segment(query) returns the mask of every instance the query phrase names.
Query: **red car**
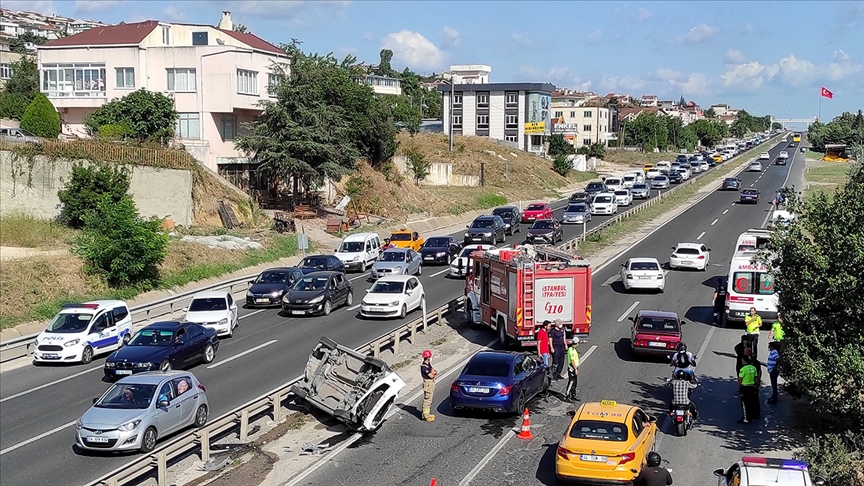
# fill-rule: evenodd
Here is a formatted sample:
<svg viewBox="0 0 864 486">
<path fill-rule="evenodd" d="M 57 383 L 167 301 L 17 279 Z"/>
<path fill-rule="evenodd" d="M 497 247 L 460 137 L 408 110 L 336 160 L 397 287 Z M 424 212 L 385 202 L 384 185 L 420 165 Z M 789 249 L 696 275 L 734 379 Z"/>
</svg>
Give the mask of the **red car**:
<svg viewBox="0 0 864 486">
<path fill-rule="evenodd" d="M 638 313 L 636 317 L 632 319 L 634 323 L 631 336 L 631 348 L 633 356 L 640 355 L 669 356 L 675 352 L 677 346 L 682 340 L 681 326 L 687 322 L 679 319 L 677 313 L 673 312 L 653 311 L 643 310 Z"/>
<path fill-rule="evenodd" d="M 537 220 L 546 219 L 552 219 L 553 215 L 553 211 L 551 207 L 548 203 L 532 203 L 523 211 L 521 222 L 524 223 L 532 223 Z"/>
</svg>

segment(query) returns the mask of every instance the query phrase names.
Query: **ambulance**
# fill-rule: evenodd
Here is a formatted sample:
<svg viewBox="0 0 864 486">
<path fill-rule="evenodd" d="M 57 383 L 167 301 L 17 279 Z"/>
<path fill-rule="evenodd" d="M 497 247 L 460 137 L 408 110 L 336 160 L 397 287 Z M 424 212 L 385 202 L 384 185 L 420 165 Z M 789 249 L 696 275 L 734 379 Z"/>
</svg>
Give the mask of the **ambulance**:
<svg viewBox="0 0 864 486">
<path fill-rule="evenodd" d="M 758 315 L 766 322 L 776 320 L 778 313 L 778 302 L 773 275 L 768 267 L 754 260 L 759 250 L 746 250 L 736 253 L 731 260 L 727 286 L 728 292 L 724 316 L 724 325 L 729 322 L 743 322 L 751 307 L 755 308 Z"/>
</svg>

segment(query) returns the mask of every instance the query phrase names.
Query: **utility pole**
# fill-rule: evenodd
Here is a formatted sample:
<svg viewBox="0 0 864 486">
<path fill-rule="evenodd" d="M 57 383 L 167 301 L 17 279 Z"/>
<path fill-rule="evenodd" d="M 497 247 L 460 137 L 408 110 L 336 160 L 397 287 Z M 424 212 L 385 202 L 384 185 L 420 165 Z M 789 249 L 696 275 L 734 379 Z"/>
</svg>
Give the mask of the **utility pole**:
<svg viewBox="0 0 864 486">
<path fill-rule="evenodd" d="M 452 71 L 450 74 L 450 83 L 451 87 L 449 99 L 449 138 L 449 151 L 452 152 L 453 150 L 453 142 L 454 138 L 453 131 L 453 122 L 454 118 L 453 111 L 454 84 L 454 77 Z"/>
</svg>

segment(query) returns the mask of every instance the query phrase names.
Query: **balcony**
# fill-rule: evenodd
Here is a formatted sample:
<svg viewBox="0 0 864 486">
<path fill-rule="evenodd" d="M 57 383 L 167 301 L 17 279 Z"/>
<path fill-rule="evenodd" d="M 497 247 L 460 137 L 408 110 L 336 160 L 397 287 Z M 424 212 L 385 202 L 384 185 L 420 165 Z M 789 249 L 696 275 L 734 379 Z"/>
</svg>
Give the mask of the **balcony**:
<svg viewBox="0 0 864 486">
<path fill-rule="evenodd" d="M 362 84 L 370 85 L 376 94 L 401 95 L 401 80 L 384 76 L 368 75 L 358 80 Z"/>
</svg>

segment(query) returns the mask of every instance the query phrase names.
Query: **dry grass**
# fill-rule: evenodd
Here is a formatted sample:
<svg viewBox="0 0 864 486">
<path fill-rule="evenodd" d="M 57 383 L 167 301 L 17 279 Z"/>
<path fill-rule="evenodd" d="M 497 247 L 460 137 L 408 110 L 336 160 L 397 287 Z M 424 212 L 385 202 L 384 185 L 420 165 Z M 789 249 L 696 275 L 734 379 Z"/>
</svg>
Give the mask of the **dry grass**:
<svg viewBox="0 0 864 486">
<path fill-rule="evenodd" d="M 636 151 L 630 151 L 607 149 L 606 155 L 604 161 L 632 167 L 641 167 L 646 164 L 655 164 L 660 161 L 674 161 L 678 153 L 672 152 L 650 153 L 643 153 Z"/>
<path fill-rule="evenodd" d="M 0 217 L 0 246 L 4 246 L 45 249 L 57 249 L 66 247 L 74 240 L 75 231 L 53 220 L 41 219 L 25 213 L 14 213 Z"/>
</svg>

